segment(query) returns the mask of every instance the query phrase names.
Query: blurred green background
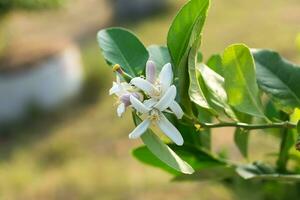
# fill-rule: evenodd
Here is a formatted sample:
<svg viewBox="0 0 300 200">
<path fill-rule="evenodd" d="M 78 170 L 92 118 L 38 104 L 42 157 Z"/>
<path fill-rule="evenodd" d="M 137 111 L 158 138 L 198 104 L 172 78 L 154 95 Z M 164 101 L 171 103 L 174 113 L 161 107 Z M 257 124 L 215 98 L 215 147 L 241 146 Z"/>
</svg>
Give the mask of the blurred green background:
<svg viewBox="0 0 300 200">
<path fill-rule="evenodd" d="M 0 0 L 0 51 L 2 55 L 6 54 L 8 46 L 26 40 L 38 40 L 45 44 L 53 38 L 67 38 L 79 46 L 84 70 L 84 82 L 79 96 L 51 111 L 45 113 L 33 107 L 25 118 L 1 125 L 0 134 L 0 199 L 44 200 L 87 199 L 152 199 L 202 199 L 206 200 L 245 199 L 266 199 L 260 187 L 255 187 L 255 183 L 249 183 L 239 180 L 240 188 L 231 189 L 223 183 L 216 181 L 188 182 L 171 182 L 171 176 L 160 170 L 143 165 L 130 156 L 131 149 L 141 144 L 139 140 L 128 140 L 128 134 L 133 127 L 129 113 L 122 120 L 116 117 L 113 97 L 108 96 L 108 91 L 112 84 L 113 74 L 103 59 L 96 40 L 97 31 L 108 26 L 120 26 L 128 28 L 135 32 L 145 45 L 166 43 L 166 36 L 170 23 L 176 12 L 185 1 L 170 1 L 148 13 L 153 15 L 142 18 L 143 12 L 138 12 L 136 17 L 120 17 L 120 10 L 114 6 L 116 1 L 95 0 L 53 1 L 53 7 L 50 3 L 37 6 L 38 10 L 29 9 L 40 1 L 28 1 L 27 6 L 18 6 L 18 1 L 10 5 L 4 0 Z M 212 53 L 220 53 L 228 45 L 240 41 L 251 47 L 275 49 L 289 59 L 300 63 L 299 41 L 300 23 L 300 0 L 254 0 L 250 1 L 232 0 L 213 0 L 204 32 L 202 51 L 206 60 Z M 227 147 L 235 158 L 241 158 L 233 144 L 229 128 L 221 131 L 223 137 L 215 137 L 213 144 L 215 148 L 221 149 Z M 250 152 L 257 153 L 265 148 L 272 149 L 278 148 L 272 135 L 262 138 L 257 136 L 250 144 Z M 264 190 L 271 194 L 275 188 L 266 184 Z M 279 193 L 283 194 L 290 185 L 282 185 Z"/>
</svg>

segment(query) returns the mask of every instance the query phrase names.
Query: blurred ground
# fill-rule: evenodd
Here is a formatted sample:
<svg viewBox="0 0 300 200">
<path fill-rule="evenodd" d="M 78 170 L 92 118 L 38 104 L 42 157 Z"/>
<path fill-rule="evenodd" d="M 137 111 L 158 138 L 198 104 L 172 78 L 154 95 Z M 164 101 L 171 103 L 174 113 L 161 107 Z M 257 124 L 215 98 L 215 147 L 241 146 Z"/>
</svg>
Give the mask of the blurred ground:
<svg viewBox="0 0 300 200">
<path fill-rule="evenodd" d="M 9 40 L 19 40 L 29 37 L 51 37 L 55 35 L 73 36 L 80 46 L 86 71 L 87 83 L 82 99 L 74 102 L 58 111 L 48 114 L 37 113 L 30 119 L 12 126 L 4 127 L 0 132 L 2 138 L 0 142 L 0 199 L 43 199 L 47 200 L 80 199 L 175 199 L 240 199 L 232 194 L 229 190 L 217 182 L 183 183 L 169 182 L 171 177 L 158 169 L 153 168 L 140 164 L 130 156 L 130 149 L 139 145 L 140 141 L 129 141 L 126 136 L 133 127 L 128 115 L 123 119 L 118 119 L 115 114 L 114 99 L 106 95 L 113 77 L 110 70 L 105 64 L 98 49 L 96 39 L 96 30 L 113 22 L 109 21 L 109 7 L 95 0 L 75 1 L 74 5 L 58 11 L 49 11 L 41 13 L 29 13 L 21 12 L 13 14 L 8 24 L 9 34 Z M 211 53 L 219 53 L 228 45 L 235 42 L 243 42 L 252 47 L 272 48 L 280 52 L 288 58 L 300 62 L 300 57 L 296 50 L 295 39 L 297 34 L 300 30 L 300 4 L 298 0 L 255 0 L 251 1 L 229 0 L 215 0 L 211 7 L 204 34 L 203 51 L 206 59 Z M 184 1 L 180 0 L 172 4 L 170 11 L 136 24 L 122 24 L 135 32 L 146 45 L 153 44 L 164 44 L 169 25 L 175 12 Z M 268 137 L 260 138 L 256 137 L 249 148 L 255 153 L 265 149 L 271 150 L 276 148 L 276 144 L 271 144 L 272 138 Z M 220 140 L 228 140 L 227 145 L 233 145 L 229 136 L 224 136 L 228 132 L 223 130 L 223 135 L 213 144 L 220 147 Z"/>
</svg>

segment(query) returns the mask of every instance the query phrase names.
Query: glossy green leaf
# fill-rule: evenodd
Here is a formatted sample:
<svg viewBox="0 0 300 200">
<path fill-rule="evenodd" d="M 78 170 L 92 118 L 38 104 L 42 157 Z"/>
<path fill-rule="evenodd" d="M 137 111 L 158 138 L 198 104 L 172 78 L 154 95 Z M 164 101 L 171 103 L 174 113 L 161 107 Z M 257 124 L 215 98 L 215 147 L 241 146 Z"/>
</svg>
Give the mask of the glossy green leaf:
<svg viewBox="0 0 300 200">
<path fill-rule="evenodd" d="M 196 70 L 199 71 L 205 84 L 207 89 L 208 89 L 209 96 L 210 101 L 222 109 L 223 109 L 226 114 L 232 119 L 236 121 L 237 121 L 236 115 L 228 103 L 228 100 L 226 92 L 224 88 L 224 78 L 204 64 L 202 63 L 197 65 Z"/>
<path fill-rule="evenodd" d="M 196 68 L 197 62 L 196 64 L 197 56 L 197 44 L 195 44 L 191 51 L 189 55 L 188 65 L 188 69 L 190 82 L 189 89 L 188 91 L 190 99 L 199 106 L 208 110 L 212 110 L 204 93 L 205 93 L 205 89 L 204 86 L 199 70 L 196 70 Z"/>
<path fill-rule="evenodd" d="M 175 75 L 178 79 L 176 79 L 176 83 L 178 91 L 179 97 L 179 101 L 186 112 L 191 112 L 191 105 L 188 92 L 189 88 L 188 58 L 188 55 L 192 46 L 196 43 L 200 46 L 202 29 L 206 18 L 207 12 L 209 5 L 209 0 L 191 0 L 186 4 L 184 5 L 175 18 L 172 23 L 169 30 L 167 38 L 167 43 L 174 67 Z"/>
<path fill-rule="evenodd" d="M 149 151 L 151 151 L 153 155 L 154 155 L 161 161 L 166 164 L 170 167 L 182 173 L 187 174 L 191 174 L 195 171 L 194 170 L 188 163 L 183 160 L 167 145 L 161 141 L 159 137 L 154 134 L 149 128 L 141 137 L 142 140 L 147 147 Z M 133 115 L 133 119 L 134 119 L 136 125 L 140 123 L 140 121 L 141 121 L 139 117 L 135 115 Z"/>
<path fill-rule="evenodd" d="M 145 67 L 147 61 L 149 57 L 148 51 L 146 49 L 136 36 L 132 33 L 124 29 L 118 28 L 108 28 L 110 29 L 105 29 L 98 32 L 97 37 L 99 45 L 106 60 L 110 65 L 118 64 L 122 67 L 125 72 L 132 76 L 141 75 Z"/>
<path fill-rule="evenodd" d="M 257 85 L 255 73 L 255 67 L 253 58 L 248 47 L 242 44 L 236 44 L 230 46 L 226 48 L 223 54 L 224 77 L 225 79 L 225 88 L 227 92 L 229 104 L 239 111 L 258 117 L 265 118 L 262 105 L 259 94 L 259 90 Z"/>
<path fill-rule="evenodd" d="M 167 47 L 163 46 L 156 45 L 152 45 L 147 48 L 148 51 L 150 56 L 149 59 L 154 61 L 156 64 L 157 70 L 155 71 L 160 72 L 161 68 L 167 63 L 171 63 L 171 60 L 169 52 Z"/>
<path fill-rule="evenodd" d="M 214 71 L 223 77 L 224 75 L 222 61 L 222 57 L 218 54 L 214 54 L 216 55 L 212 55 L 208 60 L 207 63 L 206 63 L 208 67 L 209 67 Z"/>
<path fill-rule="evenodd" d="M 209 0 L 191 0 L 186 4 L 184 5 L 175 18 L 172 23 L 168 33 L 167 42 L 170 53 L 173 61 L 176 67 L 180 67 L 181 64 L 186 64 L 187 58 L 187 54 L 189 53 L 190 49 L 195 42 L 201 37 L 201 32 L 206 18 L 207 12 L 209 5 Z"/>
<path fill-rule="evenodd" d="M 295 107 L 300 108 L 300 86 L 299 82 L 300 78 L 300 66 L 299 66 L 288 61 L 283 58 L 277 53 L 273 51 L 267 50 L 252 50 L 256 65 L 257 72 L 256 70 L 257 81 L 261 89 L 265 92 L 270 95 L 275 104 L 282 110 L 288 113 L 292 113 Z"/>
<path fill-rule="evenodd" d="M 187 146 L 179 147 L 173 144 L 170 144 L 169 147 L 179 156 L 183 159 L 187 161 L 194 169 L 200 170 L 214 167 L 219 166 L 224 166 L 225 164 L 204 151 L 201 150 L 191 146 Z M 175 175 L 179 175 L 180 174 L 165 163 L 155 157 L 149 150 L 150 149 L 145 146 L 144 146 L 136 148 L 133 152 L 133 155 L 140 161 L 146 164 L 156 167 L 160 168 L 170 173 Z"/>
</svg>

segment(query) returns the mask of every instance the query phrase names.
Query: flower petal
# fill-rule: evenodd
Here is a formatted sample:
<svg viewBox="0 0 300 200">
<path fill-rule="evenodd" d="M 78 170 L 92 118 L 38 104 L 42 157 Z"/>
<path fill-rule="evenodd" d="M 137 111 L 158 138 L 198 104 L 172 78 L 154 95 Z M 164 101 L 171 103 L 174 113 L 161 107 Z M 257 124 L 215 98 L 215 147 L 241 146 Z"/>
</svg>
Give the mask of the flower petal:
<svg viewBox="0 0 300 200">
<path fill-rule="evenodd" d="M 172 84 L 173 77 L 173 73 L 171 64 L 169 63 L 168 63 L 164 65 L 159 75 L 159 79 L 160 83 L 162 86 L 162 90 L 165 91 L 166 91 L 168 87 Z"/>
<path fill-rule="evenodd" d="M 147 100 L 146 100 L 142 103 L 149 108 L 153 107 L 157 102 L 157 100 L 156 100 L 152 98 Z"/>
<path fill-rule="evenodd" d="M 109 95 L 111 95 L 119 92 L 120 90 L 120 89 L 119 85 L 115 82 L 113 82 L 113 85 L 109 91 Z"/>
<path fill-rule="evenodd" d="M 158 102 L 158 103 L 154 105 L 154 107 L 161 111 L 163 111 L 169 107 L 170 107 L 170 105 L 174 100 L 176 96 L 176 88 L 173 84 L 171 87 L 169 87 L 163 96 Z"/>
<path fill-rule="evenodd" d="M 155 81 L 156 67 L 154 62 L 150 60 L 148 60 L 146 66 L 146 80 L 153 84 Z"/>
<path fill-rule="evenodd" d="M 162 131 L 176 144 L 179 145 L 183 145 L 184 140 L 183 139 L 180 132 L 177 129 L 163 114 L 161 114 L 160 118 L 161 119 L 157 121 L 157 124 Z"/>
<path fill-rule="evenodd" d="M 182 109 L 178 103 L 174 100 L 170 105 L 169 107 L 171 110 L 175 115 L 178 119 L 181 119 L 183 115 L 184 114 Z"/>
<path fill-rule="evenodd" d="M 134 85 L 148 94 L 150 94 L 154 92 L 155 92 L 156 89 L 155 88 L 152 84 L 144 79 L 139 77 L 136 77 L 131 80 L 131 84 L 133 84 Z"/>
<path fill-rule="evenodd" d="M 126 104 L 123 103 L 119 104 L 119 105 L 117 109 L 117 113 L 118 117 L 121 117 L 125 111 L 125 105 Z"/>
<path fill-rule="evenodd" d="M 150 125 L 151 121 L 148 119 L 145 120 L 138 125 L 129 135 L 130 140 L 131 139 L 135 139 L 139 137 L 147 130 Z"/>
<path fill-rule="evenodd" d="M 145 105 L 132 95 L 130 97 L 130 101 L 132 105 L 138 112 L 142 113 L 146 113 L 150 111 L 150 108 L 146 107 Z"/>
</svg>

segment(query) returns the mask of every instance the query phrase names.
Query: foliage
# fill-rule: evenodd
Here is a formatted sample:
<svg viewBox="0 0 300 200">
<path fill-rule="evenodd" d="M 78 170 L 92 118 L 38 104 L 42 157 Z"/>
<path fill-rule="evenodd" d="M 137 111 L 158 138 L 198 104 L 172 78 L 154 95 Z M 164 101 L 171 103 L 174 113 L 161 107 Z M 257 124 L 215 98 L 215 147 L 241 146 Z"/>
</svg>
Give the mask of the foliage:
<svg viewBox="0 0 300 200">
<path fill-rule="evenodd" d="M 124 29 L 114 28 L 101 30 L 98 34 L 98 42 L 106 60 L 120 76 L 138 90 L 143 97 L 140 97 L 140 104 L 130 100 L 133 110 L 133 117 L 138 130 L 148 119 L 160 118 L 151 114 L 158 107 L 142 107 L 150 101 L 154 101 L 154 97 L 149 92 L 157 84 L 164 84 L 165 79 L 158 83 L 145 83 L 142 87 L 132 81 L 128 80 L 128 74 L 135 81 L 137 77 L 144 76 L 148 79 L 149 58 L 158 64 L 158 68 L 164 70 L 166 63 L 171 62 L 174 73 L 174 80 L 178 94 L 175 99 L 183 109 L 183 118 L 177 116 L 173 109 L 169 109 L 173 100 L 171 96 L 164 109 L 160 110 L 183 136 L 184 142 L 183 146 L 179 147 L 159 139 L 157 129 L 152 127 L 140 133 L 142 140 L 148 149 L 143 146 L 134 150 L 133 155 L 138 159 L 147 164 L 158 167 L 172 174 L 177 178 L 184 174 L 196 173 L 189 175 L 190 179 L 203 179 L 203 176 L 197 176 L 204 170 L 213 170 L 217 167 L 227 173 L 228 168 L 235 169 L 236 173 L 246 179 L 252 179 L 286 181 L 299 181 L 298 171 L 288 165 L 293 147 L 296 143 L 294 135 L 299 117 L 292 117 L 295 110 L 300 107 L 299 99 L 300 83 L 300 67 L 282 58 L 278 53 L 268 50 L 262 50 L 251 49 L 244 44 L 233 44 L 226 48 L 223 53 L 213 55 L 205 64 L 199 56 L 199 49 L 201 42 L 203 29 L 210 1 L 206 0 L 190 0 L 182 8 L 174 19 L 169 30 L 167 40 L 167 47 L 157 46 L 144 47 L 134 34 Z M 217 154 L 210 149 L 210 140 L 204 140 L 200 135 L 205 131 L 224 127 L 236 127 L 234 140 L 244 158 L 248 156 L 248 145 L 249 135 L 254 130 L 258 130 L 264 134 L 269 134 L 266 129 L 272 130 L 277 129 L 281 130 L 279 152 L 275 154 L 277 158 L 276 164 L 265 162 L 241 163 L 233 162 L 228 158 Z M 271 115 L 267 107 L 266 100 L 275 105 Z M 276 113 L 277 119 L 268 117 Z M 158 97 L 158 103 L 165 97 Z M 149 112 L 149 116 L 140 115 Z M 147 81 L 140 77 L 139 80 Z M 295 157 L 300 157 L 296 152 Z M 172 114 L 176 115 L 176 119 Z"/>
<path fill-rule="evenodd" d="M 1 15 L 13 10 L 23 9 L 24 10 L 32 10 L 39 9 L 52 8 L 59 7 L 62 3 L 65 0 L 0 0 L 0 11 Z"/>
</svg>

